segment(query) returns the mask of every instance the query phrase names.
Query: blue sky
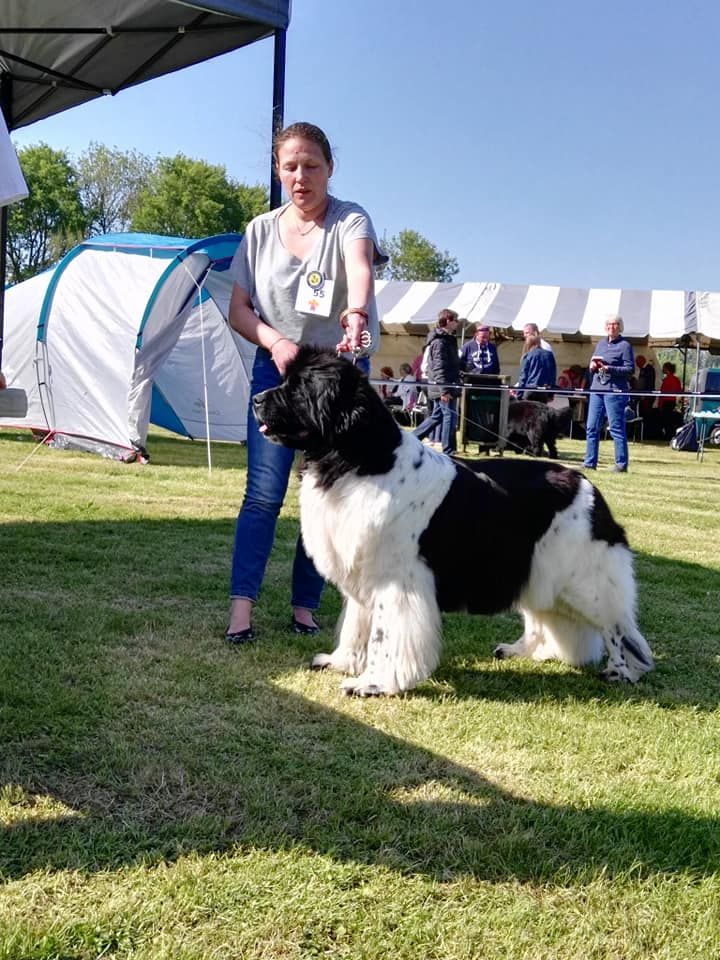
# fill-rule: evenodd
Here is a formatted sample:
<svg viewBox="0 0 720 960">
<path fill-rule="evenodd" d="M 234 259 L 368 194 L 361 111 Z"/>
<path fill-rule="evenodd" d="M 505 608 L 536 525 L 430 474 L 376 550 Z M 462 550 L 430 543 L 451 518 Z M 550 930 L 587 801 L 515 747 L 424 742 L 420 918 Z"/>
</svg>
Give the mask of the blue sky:
<svg viewBox="0 0 720 960">
<path fill-rule="evenodd" d="M 287 44 L 285 121 L 310 120 L 325 128 L 337 156 L 332 192 L 367 207 L 381 236 L 412 228 L 459 260 L 458 279 L 637 288 L 720 289 L 720 128 L 718 124 L 720 5 L 714 0 L 503 0 L 450 0 L 436 6 L 423 0 L 294 0 Z M 268 39 L 240 51 L 80 107 L 15 132 L 16 146 L 43 141 L 77 156 L 93 141 L 152 155 L 181 153 L 225 166 L 232 177 L 251 183 L 268 183 L 273 43 Z"/>
</svg>

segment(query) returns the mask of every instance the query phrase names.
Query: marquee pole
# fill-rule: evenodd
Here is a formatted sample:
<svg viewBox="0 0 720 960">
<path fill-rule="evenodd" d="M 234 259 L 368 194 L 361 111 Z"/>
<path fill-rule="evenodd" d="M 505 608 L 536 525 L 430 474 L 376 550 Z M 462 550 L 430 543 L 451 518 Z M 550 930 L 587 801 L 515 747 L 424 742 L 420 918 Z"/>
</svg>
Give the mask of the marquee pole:
<svg viewBox="0 0 720 960">
<path fill-rule="evenodd" d="M 273 141 L 275 136 L 284 126 L 284 100 L 286 49 L 286 29 L 277 28 L 274 34 L 274 60 L 273 85 L 272 131 L 271 135 Z M 281 185 L 275 174 L 271 154 L 270 185 L 270 210 L 275 209 L 282 204 Z"/>
</svg>

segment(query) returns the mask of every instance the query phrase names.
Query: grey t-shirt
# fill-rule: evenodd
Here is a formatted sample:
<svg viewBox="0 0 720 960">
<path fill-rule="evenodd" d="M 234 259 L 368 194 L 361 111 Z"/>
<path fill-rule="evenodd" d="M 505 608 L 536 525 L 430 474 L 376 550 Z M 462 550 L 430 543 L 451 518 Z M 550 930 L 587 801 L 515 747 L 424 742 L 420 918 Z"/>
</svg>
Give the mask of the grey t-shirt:
<svg viewBox="0 0 720 960">
<path fill-rule="evenodd" d="M 338 315 L 348 306 L 363 306 L 346 302 L 348 295 L 344 253 L 348 243 L 359 238 L 371 238 L 374 248 L 374 264 L 385 264 L 389 258 L 380 251 L 374 228 L 366 211 L 355 203 L 342 201 L 330 196 L 323 229 L 317 231 L 317 238 L 314 248 L 305 260 L 300 260 L 286 250 L 281 241 L 279 231 L 279 218 L 287 205 L 257 216 L 248 225 L 230 267 L 230 279 L 248 293 L 258 314 L 264 321 L 294 342 L 333 348 L 341 338 Z M 331 310 L 329 316 L 300 312 L 295 308 L 299 288 L 312 271 L 318 271 L 323 278 L 334 281 Z M 375 299 L 372 295 L 367 306 L 368 318 L 367 325 L 373 339 L 372 352 L 379 347 L 379 324 Z"/>
</svg>

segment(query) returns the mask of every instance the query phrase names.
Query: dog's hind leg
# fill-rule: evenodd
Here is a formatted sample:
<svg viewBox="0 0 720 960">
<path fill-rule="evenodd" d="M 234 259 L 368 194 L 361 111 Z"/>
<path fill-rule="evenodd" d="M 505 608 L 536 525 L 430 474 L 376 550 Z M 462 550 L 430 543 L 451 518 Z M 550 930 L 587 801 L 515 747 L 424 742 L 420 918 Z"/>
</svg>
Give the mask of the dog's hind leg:
<svg viewBox="0 0 720 960">
<path fill-rule="evenodd" d="M 374 598 L 366 666 L 360 676 L 344 680 L 340 687 L 345 693 L 361 696 L 391 695 L 411 689 L 432 673 L 438 663 L 441 631 L 441 619 L 435 596 L 435 584 L 429 569 L 418 563 L 416 573 L 377 589 Z"/>
<path fill-rule="evenodd" d="M 565 599 L 589 622 L 595 623 L 603 638 L 608 658 L 606 667 L 599 676 L 608 681 L 635 683 L 654 666 L 652 653 L 636 622 L 636 585 L 631 551 L 623 544 L 608 546 L 596 543 L 586 554 L 591 563 L 592 576 L 585 576 L 581 590 L 576 588 L 566 594 Z"/>
<path fill-rule="evenodd" d="M 337 630 L 337 646 L 331 654 L 319 653 L 313 657 L 311 668 L 317 670 L 326 668 L 356 676 L 362 673 L 365 668 L 371 625 L 371 611 L 367 610 L 351 597 L 346 596 Z"/>
<path fill-rule="evenodd" d="M 607 666 L 599 675 L 604 679 L 611 682 L 637 682 L 643 674 L 652 669 L 654 664 L 652 653 L 647 642 L 635 624 L 634 617 L 630 617 L 624 624 L 619 623 L 602 629 L 608 656 Z"/>
</svg>

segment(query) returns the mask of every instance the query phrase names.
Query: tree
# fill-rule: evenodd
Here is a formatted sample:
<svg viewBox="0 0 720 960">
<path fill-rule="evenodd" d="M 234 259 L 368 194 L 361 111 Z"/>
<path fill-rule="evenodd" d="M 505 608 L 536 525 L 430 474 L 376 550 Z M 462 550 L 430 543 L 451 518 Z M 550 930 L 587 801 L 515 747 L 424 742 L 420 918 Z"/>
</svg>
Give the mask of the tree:
<svg viewBox="0 0 720 960">
<path fill-rule="evenodd" d="M 425 281 L 448 282 L 459 272 L 458 261 L 446 251 L 442 252 L 414 230 L 404 230 L 388 239 L 383 237 L 383 247 L 390 257 L 389 264 L 380 271 L 380 276 L 384 279 L 411 281 Z"/>
<path fill-rule="evenodd" d="M 131 219 L 132 230 L 197 238 L 225 232 L 242 231 L 251 218 L 268 208 L 267 190 L 260 186 L 247 186 L 228 177 L 224 167 L 216 166 L 178 154 L 174 157 L 159 158 L 146 186 L 138 195 Z"/>
<path fill-rule="evenodd" d="M 7 250 L 9 282 L 19 282 L 45 269 L 61 257 L 82 238 L 86 225 L 86 220 L 81 201 L 75 172 L 66 153 L 52 149 L 45 143 L 20 148 L 18 158 L 30 193 L 25 200 L 10 207 L 8 215 L 8 241 Z"/>
<path fill-rule="evenodd" d="M 153 169 L 153 160 L 135 151 L 122 152 L 91 141 L 89 148 L 79 157 L 77 168 L 81 199 L 88 219 L 88 235 L 127 231 L 129 227 L 137 197 L 146 186 Z"/>
</svg>

